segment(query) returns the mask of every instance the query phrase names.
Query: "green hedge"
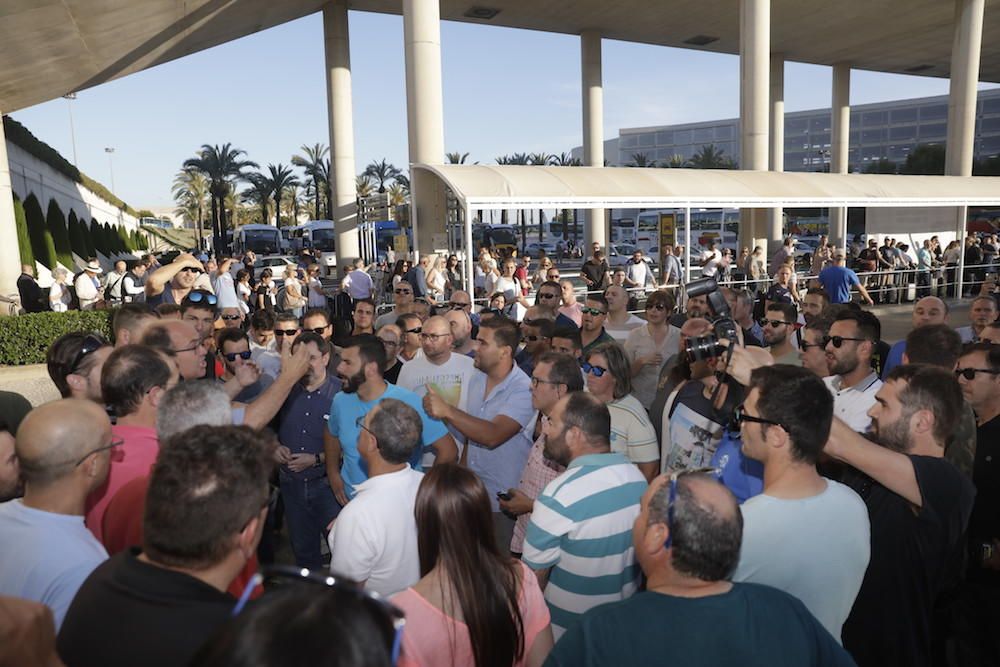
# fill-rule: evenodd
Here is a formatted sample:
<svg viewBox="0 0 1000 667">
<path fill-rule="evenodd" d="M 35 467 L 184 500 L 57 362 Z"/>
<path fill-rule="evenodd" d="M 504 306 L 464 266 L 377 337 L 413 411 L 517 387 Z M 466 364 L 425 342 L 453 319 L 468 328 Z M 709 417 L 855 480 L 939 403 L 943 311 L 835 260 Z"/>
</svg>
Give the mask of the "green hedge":
<svg viewBox="0 0 1000 667">
<path fill-rule="evenodd" d="M 23 205 L 18 197 L 14 194 L 13 201 L 14 213 L 20 259 L 22 264 L 26 264 L 34 267 L 35 263 L 30 238 L 28 234 L 26 218 Z"/>
<path fill-rule="evenodd" d="M 74 211 L 70 210 L 67 223 L 71 249 L 78 256 L 85 259 L 89 257 L 86 244 L 84 227 L 81 224 Z"/>
<path fill-rule="evenodd" d="M 46 224 L 52 235 L 58 261 L 68 268 L 73 269 L 74 263 L 71 252 L 71 245 L 65 216 L 55 199 L 50 199 L 48 210 L 46 217 Z"/>
<path fill-rule="evenodd" d="M 56 252 L 52 236 L 45 223 L 45 217 L 37 198 L 32 192 L 24 201 L 24 209 L 26 217 L 27 229 L 33 254 L 36 260 L 46 267 L 52 270 L 56 265 Z"/>
<path fill-rule="evenodd" d="M 83 234 L 87 252 L 82 257 L 86 259 L 92 258 L 97 256 L 97 251 L 93 234 L 93 224 L 88 225 L 87 221 L 82 216 L 79 221 Z"/>
<path fill-rule="evenodd" d="M 20 365 L 44 363 L 47 350 L 52 343 L 64 334 L 75 331 L 99 331 L 110 340 L 111 336 L 111 318 L 114 311 L 69 311 L 61 313 L 49 312 L 27 314 L 0 318 L 0 365 Z"/>
</svg>

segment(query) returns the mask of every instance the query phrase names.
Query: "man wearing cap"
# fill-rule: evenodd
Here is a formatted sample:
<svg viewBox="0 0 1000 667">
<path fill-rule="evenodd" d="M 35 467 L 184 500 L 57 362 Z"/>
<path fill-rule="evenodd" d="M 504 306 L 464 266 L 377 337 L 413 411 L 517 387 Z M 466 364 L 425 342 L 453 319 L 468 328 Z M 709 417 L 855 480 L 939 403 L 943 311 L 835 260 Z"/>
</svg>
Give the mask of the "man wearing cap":
<svg viewBox="0 0 1000 667">
<path fill-rule="evenodd" d="M 91 259 L 84 267 L 83 272 L 77 275 L 74 281 L 74 285 L 81 310 L 91 310 L 103 307 L 104 303 L 102 298 L 100 281 L 98 277 L 102 272 L 102 268 L 96 259 Z"/>
<path fill-rule="evenodd" d="M 865 287 L 860 281 L 856 273 L 845 266 L 846 262 L 845 250 L 837 248 L 833 254 L 833 263 L 821 271 L 818 276 L 818 280 L 830 298 L 830 303 L 848 303 L 851 299 L 851 287 L 856 287 L 867 304 L 874 305 L 873 301 Z"/>
</svg>

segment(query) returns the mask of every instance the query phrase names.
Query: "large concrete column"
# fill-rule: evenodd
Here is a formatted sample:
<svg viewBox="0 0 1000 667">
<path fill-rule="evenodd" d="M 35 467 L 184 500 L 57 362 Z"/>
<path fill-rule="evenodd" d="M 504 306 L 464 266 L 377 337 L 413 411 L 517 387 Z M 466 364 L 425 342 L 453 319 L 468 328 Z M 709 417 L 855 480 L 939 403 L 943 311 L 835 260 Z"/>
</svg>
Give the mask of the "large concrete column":
<svg viewBox="0 0 1000 667">
<path fill-rule="evenodd" d="M 442 164 L 444 159 L 442 75 L 441 62 L 440 13 L 438 0 L 403 0 L 404 48 L 405 59 L 409 157 L 411 163 Z M 433 177 L 411 173 L 411 218 L 414 229 L 414 242 L 419 253 L 426 254 L 434 250 L 435 240 L 440 240 L 446 233 L 446 199 L 443 186 Z"/>
<path fill-rule="evenodd" d="M 747 170 L 768 170 L 768 164 L 770 45 L 770 0 L 740 0 L 740 86 L 741 168 Z M 741 211 L 741 234 L 745 240 L 752 234 L 755 242 L 743 245 L 765 245 L 765 258 L 770 256 L 767 247 L 769 242 L 773 248 L 780 244 L 780 224 L 776 233 L 772 226 L 766 223 L 766 210 L 755 209 Z"/>
<path fill-rule="evenodd" d="M 949 97 L 948 132 L 946 151 L 946 175 L 971 176 L 973 159 L 975 116 L 985 0 L 956 0 Z"/>
<path fill-rule="evenodd" d="M 838 63 L 833 66 L 832 91 L 831 153 L 830 173 L 848 174 L 850 115 L 850 66 L 846 63 Z M 829 240 L 834 247 L 846 248 L 847 239 L 847 208 L 830 208 L 830 219 Z"/>
<path fill-rule="evenodd" d="M 20 274 L 20 258 L 13 204 L 13 194 L 11 182 L 5 135 L 2 123 L 2 114 L 0 114 L 0 295 L 17 294 L 16 282 Z"/>
<path fill-rule="evenodd" d="M 323 11 L 324 38 L 328 103 L 328 113 L 330 148 L 330 190 L 337 241 L 338 268 L 360 256 L 355 183 L 356 170 L 354 148 L 351 68 L 347 1 L 337 0 L 324 6 Z"/>
<path fill-rule="evenodd" d="M 784 68 L 785 62 L 783 54 L 770 54 L 769 108 L 769 171 L 784 172 Z M 780 237 L 782 233 L 782 207 L 768 209 L 766 221 L 768 238 L 774 232 Z"/>
<path fill-rule="evenodd" d="M 602 39 L 600 33 L 594 29 L 581 32 L 582 107 L 584 166 L 597 167 L 604 167 L 603 133 Z M 592 242 L 598 242 L 603 248 L 608 244 L 605 209 L 593 209 L 585 212 L 585 257 L 589 255 Z"/>
</svg>

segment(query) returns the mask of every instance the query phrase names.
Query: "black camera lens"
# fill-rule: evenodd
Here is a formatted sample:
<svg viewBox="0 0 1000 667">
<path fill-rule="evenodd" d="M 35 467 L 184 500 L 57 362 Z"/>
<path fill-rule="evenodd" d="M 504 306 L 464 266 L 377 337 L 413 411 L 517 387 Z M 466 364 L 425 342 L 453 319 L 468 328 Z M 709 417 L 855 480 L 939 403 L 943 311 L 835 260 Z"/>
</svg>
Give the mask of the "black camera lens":
<svg viewBox="0 0 1000 667">
<path fill-rule="evenodd" d="M 718 338 L 713 334 L 708 334 L 703 336 L 689 338 L 686 343 L 685 350 L 689 362 L 704 361 L 721 356 L 726 348 L 720 344 Z"/>
</svg>

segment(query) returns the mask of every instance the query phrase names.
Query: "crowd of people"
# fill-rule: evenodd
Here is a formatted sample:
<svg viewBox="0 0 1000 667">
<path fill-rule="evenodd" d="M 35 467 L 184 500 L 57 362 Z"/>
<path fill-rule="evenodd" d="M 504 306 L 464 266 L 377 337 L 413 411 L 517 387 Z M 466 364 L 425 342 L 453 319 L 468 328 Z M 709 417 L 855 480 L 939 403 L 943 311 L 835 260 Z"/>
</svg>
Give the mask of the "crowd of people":
<svg viewBox="0 0 1000 667">
<path fill-rule="evenodd" d="M 17 395 L 0 395 L 0 665 L 473 665 L 477 667 L 678 664 L 921 666 L 999 663 L 1000 504 L 994 452 L 1000 445 L 1000 324 L 996 297 L 987 291 L 972 300 L 968 324 L 949 321 L 949 304 L 930 294 L 914 302 L 911 332 L 890 347 L 877 316 L 852 300 L 873 301 L 842 253 L 832 249 L 814 284 L 795 286 L 776 262 L 776 287 L 761 296 L 733 286 L 694 296 L 656 287 L 640 250 L 620 271 L 610 271 L 599 246 L 582 266 L 583 299 L 551 263 L 532 273 L 528 262 L 482 255 L 483 287 L 471 294 L 459 288 L 455 262 L 430 258 L 386 273 L 392 305 L 379 314 L 379 285 L 362 262 L 345 275 L 340 295 L 313 299 L 313 265 L 287 269 L 283 304 L 269 299 L 266 271 L 255 281 L 252 256 L 207 263 L 187 254 L 146 273 L 142 298 L 114 305 L 111 340 L 88 331 L 65 334 L 47 352 L 48 372 L 62 399 L 33 408 Z M 735 333 L 717 341 L 724 301 Z M 498 294 L 505 305 L 476 312 L 475 302 Z"/>
</svg>

